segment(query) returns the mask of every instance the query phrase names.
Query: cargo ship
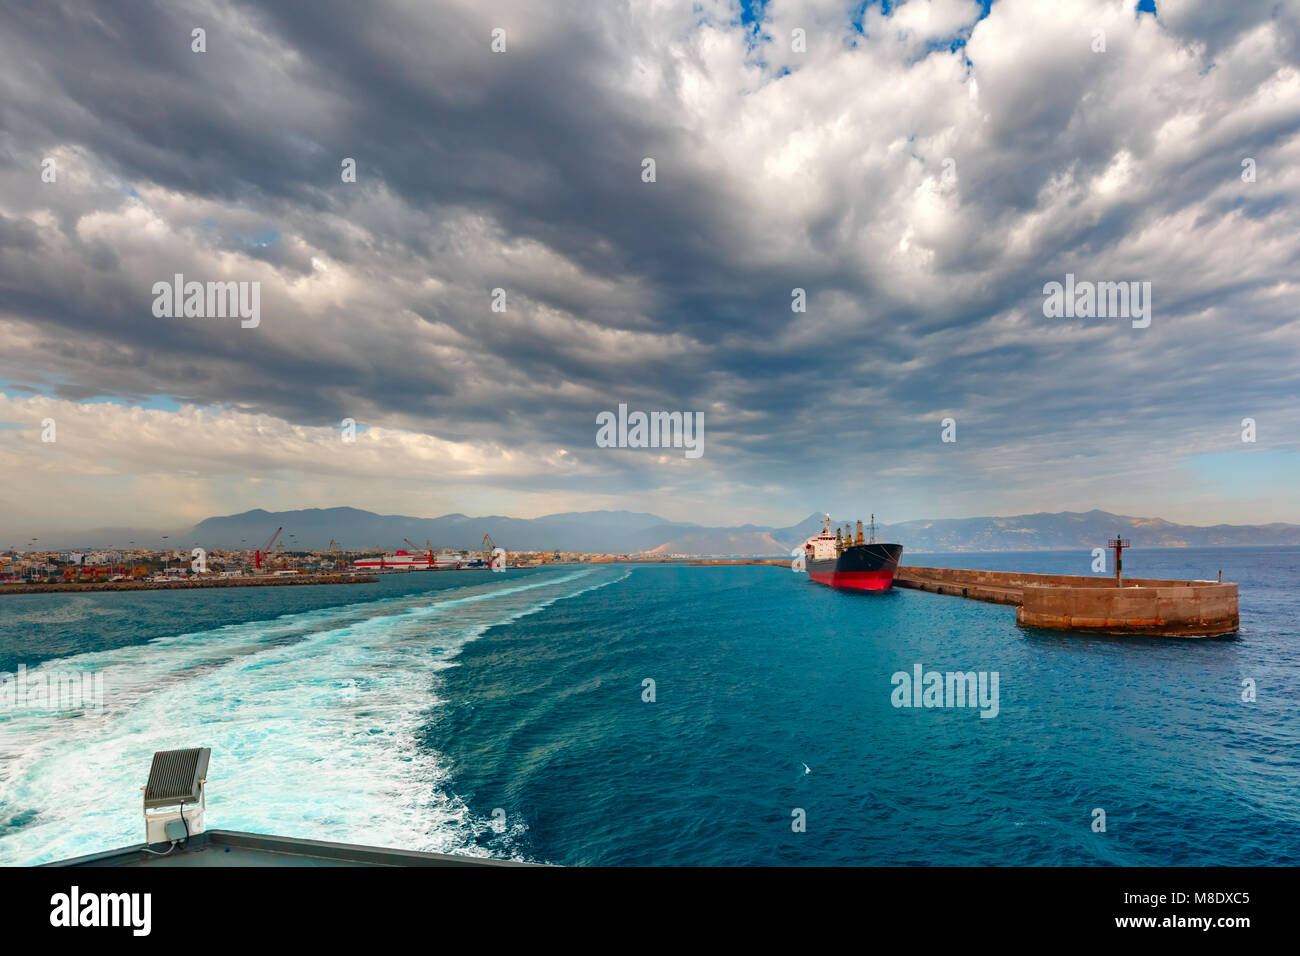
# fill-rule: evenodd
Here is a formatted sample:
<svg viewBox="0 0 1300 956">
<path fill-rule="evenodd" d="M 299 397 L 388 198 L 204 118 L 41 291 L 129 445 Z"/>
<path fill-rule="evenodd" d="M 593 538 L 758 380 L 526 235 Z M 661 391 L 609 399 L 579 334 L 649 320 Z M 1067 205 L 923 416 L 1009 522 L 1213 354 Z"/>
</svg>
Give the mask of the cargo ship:
<svg viewBox="0 0 1300 956">
<path fill-rule="evenodd" d="M 876 542 L 874 515 L 872 515 L 870 539 L 864 540 L 863 521 L 857 521 L 856 535 L 837 528 L 832 535 L 830 525 L 831 517 L 827 514 L 821 534 L 806 539 L 804 546 L 806 570 L 812 580 L 831 587 L 875 591 L 888 590 L 892 585 L 895 572 L 903 550 L 900 544 Z"/>
</svg>

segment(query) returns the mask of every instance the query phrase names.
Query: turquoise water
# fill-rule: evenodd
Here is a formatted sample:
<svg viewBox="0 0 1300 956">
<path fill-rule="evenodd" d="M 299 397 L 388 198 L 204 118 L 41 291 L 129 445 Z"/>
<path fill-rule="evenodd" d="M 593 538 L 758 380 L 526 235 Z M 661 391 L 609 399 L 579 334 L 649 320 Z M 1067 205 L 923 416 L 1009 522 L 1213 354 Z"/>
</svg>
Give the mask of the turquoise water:
<svg viewBox="0 0 1300 956">
<path fill-rule="evenodd" d="M 139 842 L 139 794 L 153 750 L 210 745 L 209 826 L 569 864 L 1294 864 L 1300 861 L 1300 663 L 1300 549 L 1203 549 L 1126 553 L 1127 574 L 1213 578 L 1219 569 L 1241 585 L 1242 633 L 1226 640 L 1119 639 L 1020 630 L 1010 608 L 905 590 L 879 595 L 836 592 L 772 567 L 578 566 L 506 572 L 445 572 L 387 576 L 374 585 L 7 597 L 0 599 L 0 671 L 90 673 L 103 676 L 103 709 L 0 708 L 0 863 L 32 863 Z M 894 707 L 892 674 L 922 669 L 998 673 L 997 716 L 970 707 Z M 914 563 L 1087 574 L 1089 554 L 908 555 Z M 1242 702 L 1245 678 L 1255 681 L 1257 700 Z M 1106 814 L 1106 832 L 1091 827 L 1098 807 Z M 807 830 L 791 830 L 800 810 Z"/>
</svg>

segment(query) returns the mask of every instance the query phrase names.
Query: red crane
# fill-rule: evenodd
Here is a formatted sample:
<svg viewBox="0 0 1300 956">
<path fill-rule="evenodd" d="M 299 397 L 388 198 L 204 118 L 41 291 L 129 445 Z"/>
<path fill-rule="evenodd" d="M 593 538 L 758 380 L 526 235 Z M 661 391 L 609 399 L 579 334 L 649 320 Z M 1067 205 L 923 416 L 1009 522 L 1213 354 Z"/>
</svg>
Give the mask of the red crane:
<svg viewBox="0 0 1300 956">
<path fill-rule="evenodd" d="M 263 549 L 255 550 L 254 561 L 254 568 L 260 570 L 269 556 L 269 553 L 279 537 L 282 530 L 282 526 L 275 532 L 267 543 Z"/>
</svg>

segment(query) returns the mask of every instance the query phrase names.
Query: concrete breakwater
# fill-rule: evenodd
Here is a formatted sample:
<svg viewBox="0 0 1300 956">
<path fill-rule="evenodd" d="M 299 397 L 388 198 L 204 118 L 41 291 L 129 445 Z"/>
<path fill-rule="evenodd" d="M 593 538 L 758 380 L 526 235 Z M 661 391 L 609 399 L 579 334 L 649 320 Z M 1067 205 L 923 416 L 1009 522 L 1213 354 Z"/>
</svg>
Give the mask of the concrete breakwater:
<svg viewBox="0 0 1300 956">
<path fill-rule="evenodd" d="M 20 584 L 0 586 L 0 595 L 15 594 L 102 591 L 126 591 L 275 586 L 372 583 L 378 581 L 377 576 L 336 574 L 331 575 L 259 576 L 223 578 L 203 578 L 191 580 L 169 581 L 67 582 Z"/>
<path fill-rule="evenodd" d="M 1239 630 L 1238 589 L 1235 583 L 1149 579 L 1125 579 L 1119 588 L 1111 578 L 917 567 L 900 567 L 894 579 L 897 586 L 1015 606 L 1017 624 L 1026 627 L 1122 634 L 1191 637 L 1223 636 Z"/>
</svg>

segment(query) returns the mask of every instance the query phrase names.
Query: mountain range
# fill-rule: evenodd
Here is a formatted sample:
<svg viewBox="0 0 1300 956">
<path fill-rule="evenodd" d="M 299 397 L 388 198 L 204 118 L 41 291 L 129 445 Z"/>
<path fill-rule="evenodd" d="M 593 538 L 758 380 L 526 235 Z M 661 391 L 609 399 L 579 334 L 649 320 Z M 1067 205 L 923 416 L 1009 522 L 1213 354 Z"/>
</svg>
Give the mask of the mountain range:
<svg viewBox="0 0 1300 956">
<path fill-rule="evenodd" d="M 405 547 L 404 538 L 422 546 L 426 540 L 436 548 L 468 549 L 481 547 L 485 533 L 508 551 L 549 550 L 627 554 L 643 552 L 672 555 L 782 556 L 821 528 L 822 516 L 816 513 L 789 527 L 754 526 L 716 527 L 669 521 L 653 514 L 624 511 L 569 512 L 531 519 L 453 514 L 430 518 L 378 514 L 348 507 L 277 512 L 258 510 L 207 519 L 170 539 L 180 546 L 195 542 L 209 548 L 261 548 L 277 527 L 283 526 L 286 548 L 324 549 L 332 538 L 344 550 L 390 550 Z M 1009 551 L 1094 548 L 1118 534 L 1131 539 L 1135 548 L 1300 545 L 1300 524 L 1192 526 L 1095 510 L 996 517 L 919 520 L 877 525 L 877 539 L 902 542 L 908 552 Z M 832 527 L 847 525 L 847 519 L 835 519 Z"/>
</svg>

